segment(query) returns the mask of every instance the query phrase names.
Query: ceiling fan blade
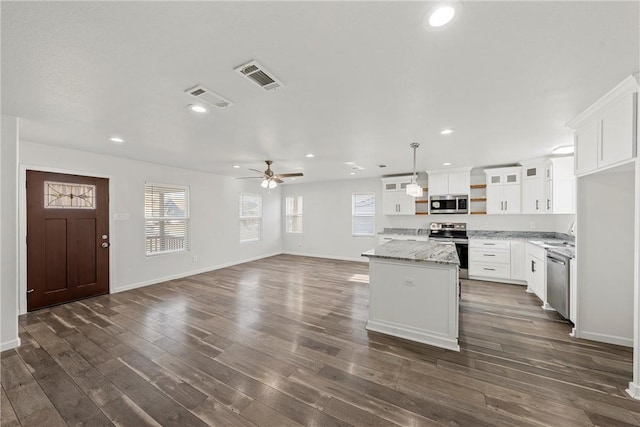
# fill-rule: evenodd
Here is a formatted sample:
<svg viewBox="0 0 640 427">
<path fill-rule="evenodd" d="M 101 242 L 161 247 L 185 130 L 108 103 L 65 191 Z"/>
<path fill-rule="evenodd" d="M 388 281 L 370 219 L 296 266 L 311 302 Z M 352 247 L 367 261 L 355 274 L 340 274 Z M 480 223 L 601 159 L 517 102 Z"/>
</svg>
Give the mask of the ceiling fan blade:
<svg viewBox="0 0 640 427">
<path fill-rule="evenodd" d="M 299 177 L 303 176 L 303 173 L 290 173 L 286 174 L 277 174 L 276 176 L 280 178 L 295 177 Z"/>
<path fill-rule="evenodd" d="M 252 171 L 256 172 L 262 175 L 265 175 L 264 171 L 262 171 L 255 169 L 250 168 L 249 170 Z"/>
<path fill-rule="evenodd" d="M 250 177 L 238 177 L 235 179 L 265 179 L 262 177 L 257 177 L 254 176 Z"/>
<path fill-rule="evenodd" d="M 273 177 L 272 180 L 278 183 L 282 183 L 285 182 L 277 177 Z"/>
</svg>

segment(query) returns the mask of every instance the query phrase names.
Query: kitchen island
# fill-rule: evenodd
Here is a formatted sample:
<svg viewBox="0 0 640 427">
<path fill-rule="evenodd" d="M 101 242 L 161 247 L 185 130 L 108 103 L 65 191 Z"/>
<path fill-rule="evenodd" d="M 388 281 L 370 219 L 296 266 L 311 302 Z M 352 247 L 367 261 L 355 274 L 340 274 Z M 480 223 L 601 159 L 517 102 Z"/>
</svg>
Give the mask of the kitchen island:
<svg viewBox="0 0 640 427">
<path fill-rule="evenodd" d="M 454 244 L 431 241 L 403 241 L 393 240 L 361 254 L 369 258 L 370 288 L 368 330 L 382 333 L 460 352 L 458 334 L 459 259 Z"/>
</svg>

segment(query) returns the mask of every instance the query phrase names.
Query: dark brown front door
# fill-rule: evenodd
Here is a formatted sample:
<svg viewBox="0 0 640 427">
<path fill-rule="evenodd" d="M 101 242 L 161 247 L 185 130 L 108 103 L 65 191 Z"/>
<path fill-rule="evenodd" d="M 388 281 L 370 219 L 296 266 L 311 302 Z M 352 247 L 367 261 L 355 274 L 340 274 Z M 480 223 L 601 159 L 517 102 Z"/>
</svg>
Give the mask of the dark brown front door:
<svg viewBox="0 0 640 427">
<path fill-rule="evenodd" d="M 109 293 L 109 226 L 108 216 L 109 208 L 108 179 L 34 171 L 27 171 L 27 307 L 29 311 L 74 300 Z"/>
</svg>

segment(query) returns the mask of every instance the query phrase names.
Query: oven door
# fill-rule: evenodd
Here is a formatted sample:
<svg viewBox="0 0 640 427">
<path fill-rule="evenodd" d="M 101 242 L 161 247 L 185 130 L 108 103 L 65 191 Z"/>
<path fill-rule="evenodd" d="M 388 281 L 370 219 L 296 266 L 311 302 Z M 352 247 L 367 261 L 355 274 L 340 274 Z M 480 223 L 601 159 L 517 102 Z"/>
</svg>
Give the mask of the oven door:
<svg viewBox="0 0 640 427">
<path fill-rule="evenodd" d="M 468 279 L 468 243 L 455 243 L 456 249 L 460 262 L 460 270 L 459 277 L 462 279 Z"/>
</svg>

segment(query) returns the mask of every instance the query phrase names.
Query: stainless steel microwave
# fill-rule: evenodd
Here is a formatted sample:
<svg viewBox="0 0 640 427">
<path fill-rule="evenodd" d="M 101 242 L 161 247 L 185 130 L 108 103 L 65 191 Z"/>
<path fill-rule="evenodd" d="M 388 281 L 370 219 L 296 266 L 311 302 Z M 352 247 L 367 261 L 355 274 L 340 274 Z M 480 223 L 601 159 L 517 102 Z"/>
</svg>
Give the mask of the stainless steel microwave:
<svg viewBox="0 0 640 427">
<path fill-rule="evenodd" d="M 443 195 L 439 196 L 430 196 L 430 214 L 468 214 L 468 195 Z"/>
</svg>

